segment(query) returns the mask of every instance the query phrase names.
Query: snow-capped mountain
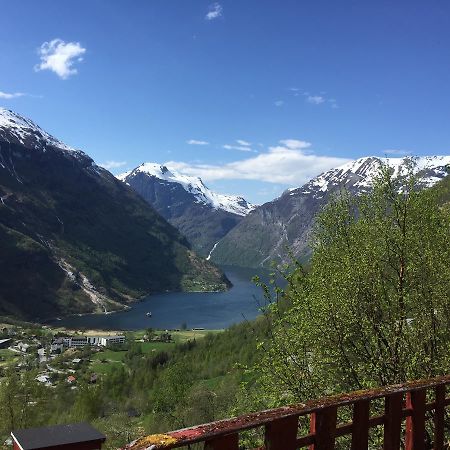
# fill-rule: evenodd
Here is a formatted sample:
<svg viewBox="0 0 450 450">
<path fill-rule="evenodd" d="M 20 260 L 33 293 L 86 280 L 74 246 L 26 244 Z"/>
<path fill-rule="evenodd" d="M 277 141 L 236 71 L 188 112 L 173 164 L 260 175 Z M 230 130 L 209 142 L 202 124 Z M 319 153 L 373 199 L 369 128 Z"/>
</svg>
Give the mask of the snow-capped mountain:
<svg viewBox="0 0 450 450">
<path fill-rule="evenodd" d="M 245 199 L 239 196 L 225 195 L 214 192 L 204 185 L 203 181 L 198 177 L 188 176 L 171 169 L 169 170 L 166 166 L 155 163 L 143 163 L 135 169 L 118 176 L 118 178 L 128 184 L 133 177 L 140 173 L 150 177 L 154 177 L 165 182 L 179 184 L 187 192 L 193 195 L 196 203 L 207 205 L 215 209 L 219 209 L 242 216 L 246 215 L 256 207 L 245 200 Z"/>
<path fill-rule="evenodd" d="M 300 191 L 305 193 L 312 192 L 319 196 L 338 186 L 356 190 L 363 192 L 371 188 L 382 164 L 387 165 L 392 169 L 394 178 L 407 174 L 408 167 L 408 163 L 413 163 L 415 173 L 419 173 L 421 177 L 421 181 L 424 186 L 430 187 L 447 175 L 446 166 L 450 164 L 450 156 L 424 156 L 426 157 L 404 158 L 391 158 L 365 157 L 352 161 L 323 173 L 300 188 L 290 190 L 290 196 Z"/>
<path fill-rule="evenodd" d="M 253 267 L 268 265 L 273 261 L 286 261 L 288 257 L 286 248 L 291 249 L 296 257 L 303 259 L 309 255 L 308 244 L 316 215 L 333 194 L 344 188 L 352 194 L 357 195 L 370 190 L 382 163 L 387 164 L 392 168 L 394 176 L 406 175 L 408 164 L 412 159 L 365 157 L 347 163 L 317 176 L 301 187 L 287 190 L 280 197 L 257 208 L 248 215 L 218 243 L 210 257 L 215 263 Z M 423 187 L 430 187 L 447 175 L 447 168 L 450 164 L 450 156 L 429 156 L 414 158 L 415 166 L 414 170 L 420 176 Z"/>
<path fill-rule="evenodd" d="M 75 150 L 46 132 L 31 120 L 24 117 L 8 109 L 0 108 L 0 140 L 13 144 L 19 144 L 31 149 L 44 150 L 48 147 L 54 147 L 62 150 L 71 151 L 75 151 Z"/>
<path fill-rule="evenodd" d="M 164 217 L 185 235 L 197 251 L 206 256 L 218 241 L 244 217 L 256 207 L 241 197 L 221 194 L 212 191 L 204 184 L 200 178 L 184 175 L 163 165 L 152 163 L 145 163 L 132 170 L 117 177 L 134 189 Z"/>
<path fill-rule="evenodd" d="M 225 290 L 230 283 L 217 268 L 198 256 L 190 249 L 187 240 L 138 195 L 106 170 L 96 165 L 89 156 L 66 145 L 43 130 L 32 121 L 8 110 L 0 110 L 0 314 L 35 320 L 68 314 L 119 309 L 132 300 L 152 292 L 171 290 Z"/>
</svg>

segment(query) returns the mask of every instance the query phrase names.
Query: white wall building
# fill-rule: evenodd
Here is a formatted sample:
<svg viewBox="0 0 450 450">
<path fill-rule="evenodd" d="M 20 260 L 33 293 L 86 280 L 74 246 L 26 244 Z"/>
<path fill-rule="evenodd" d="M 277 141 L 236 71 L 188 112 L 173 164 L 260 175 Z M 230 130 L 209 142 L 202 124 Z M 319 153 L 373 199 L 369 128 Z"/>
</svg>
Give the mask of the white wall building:
<svg viewBox="0 0 450 450">
<path fill-rule="evenodd" d="M 121 335 L 117 335 L 113 336 L 81 336 L 63 337 L 62 340 L 64 347 L 69 348 L 76 348 L 83 347 L 87 345 L 94 346 L 107 346 L 117 344 L 123 344 L 125 341 L 125 336 Z M 55 346 L 57 341 L 54 341 Z"/>
<path fill-rule="evenodd" d="M 110 345 L 121 344 L 125 343 L 125 336 L 121 335 L 116 335 L 118 336 L 109 336 L 100 338 L 100 345 L 105 346 L 105 347 Z"/>
</svg>

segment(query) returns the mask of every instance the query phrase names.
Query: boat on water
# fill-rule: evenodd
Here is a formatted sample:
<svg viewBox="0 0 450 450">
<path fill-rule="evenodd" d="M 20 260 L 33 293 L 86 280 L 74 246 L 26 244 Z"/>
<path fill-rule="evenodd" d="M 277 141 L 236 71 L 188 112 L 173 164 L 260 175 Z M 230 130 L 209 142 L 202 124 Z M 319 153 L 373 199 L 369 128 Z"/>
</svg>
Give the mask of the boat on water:
<svg viewBox="0 0 450 450">
<path fill-rule="evenodd" d="M 151 312 L 147 312 L 146 315 L 147 317 L 151 317 L 152 315 L 152 313 Z"/>
</svg>

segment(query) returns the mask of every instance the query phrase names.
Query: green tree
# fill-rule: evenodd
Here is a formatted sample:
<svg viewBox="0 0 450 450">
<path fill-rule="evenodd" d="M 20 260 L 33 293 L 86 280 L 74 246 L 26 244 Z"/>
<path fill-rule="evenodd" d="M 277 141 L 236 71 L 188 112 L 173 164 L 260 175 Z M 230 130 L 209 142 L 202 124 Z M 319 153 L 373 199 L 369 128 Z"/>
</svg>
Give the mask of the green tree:
<svg viewBox="0 0 450 450">
<path fill-rule="evenodd" d="M 31 371 L 20 374 L 11 368 L 7 370 L 6 375 L 0 382 L 0 436 L 7 436 L 13 429 L 29 427 L 40 423 L 46 420 L 45 416 L 46 412 L 42 409 L 46 399 L 45 391 L 38 386 L 34 379 L 35 373 Z"/>
<path fill-rule="evenodd" d="M 407 166 L 401 178 L 394 178 L 390 170 L 383 166 L 371 194 L 356 197 L 343 193 L 329 204 L 317 220 L 311 264 L 307 273 L 299 264 L 288 278 L 289 284 L 283 302 L 274 304 L 268 317 L 271 322 L 271 338 L 260 343 L 264 356 L 257 369 L 262 371 L 264 385 L 273 403 L 284 403 L 331 393 L 395 383 L 449 372 L 450 320 L 448 297 L 450 290 L 450 222 L 448 213 L 438 206 L 436 189 L 420 190 L 420 181 L 412 174 L 413 166 Z"/>
<path fill-rule="evenodd" d="M 73 420 L 80 421 L 90 421 L 99 416 L 103 406 L 100 389 L 96 386 L 82 386 L 78 391 L 71 413 Z"/>
<path fill-rule="evenodd" d="M 155 330 L 152 328 L 147 328 L 145 334 L 147 341 L 152 341 L 156 334 Z"/>
<path fill-rule="evenodd" d="M 183 361 L 169 365 L 162 374 L 155 386 L 152 399 L 153 403 L 153 411 L 162 422 L 166 421 L 166 426 L 171 427 L 182 427 L 187 426 L 184 412 L 188 406 L 189 391 L 193 383 L 193 368 Z"/>
</svg>

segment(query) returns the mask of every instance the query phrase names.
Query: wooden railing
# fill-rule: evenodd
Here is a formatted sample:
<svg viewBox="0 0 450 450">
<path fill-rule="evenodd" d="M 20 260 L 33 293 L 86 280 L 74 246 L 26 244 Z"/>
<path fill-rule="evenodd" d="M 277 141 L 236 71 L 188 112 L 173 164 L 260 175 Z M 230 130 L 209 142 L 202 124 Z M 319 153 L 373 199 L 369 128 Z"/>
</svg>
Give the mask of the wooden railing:
<svg viewBox="0 0 450 450">
<path fill-rule="evenodd" d="M 204 443 L 204 450 L 239 450 L 239 434 L 245 430 L 264 427 L 265 450 L 295 450 L 306 446 L 311 450 L 329 450 L 335 448 L 337 437 L 348 436 L 348 443 L 342 448 L 350 448 L 354 450 L 368 449 L 370 428 L 383 426 L 379 445 L 370 448 L 418 450 L 450 448 L 445 444 L 445 409 L 450 403 L 450 398 L 446 398 L 446 387 L 450 382 L 450 375 L 431 379 L 334 396 L 308 402 L 255 413 L 171 432 L 164 435 L 147 436 L 129 444 L 126 449 L 133 450 L 178 448 L 196 443 Z M 298 437 L 299 417 L 309 419 L 310 431 Z M 351 421 L 344 423 L 338 423 L 338 414 L 346 408 L 350 410 Z M 371 405 L 380 400 L 385 402 L 379 413 L 371 415 Z M 429 424 L 426 432 L 427 420 Z"/>
</svg>

